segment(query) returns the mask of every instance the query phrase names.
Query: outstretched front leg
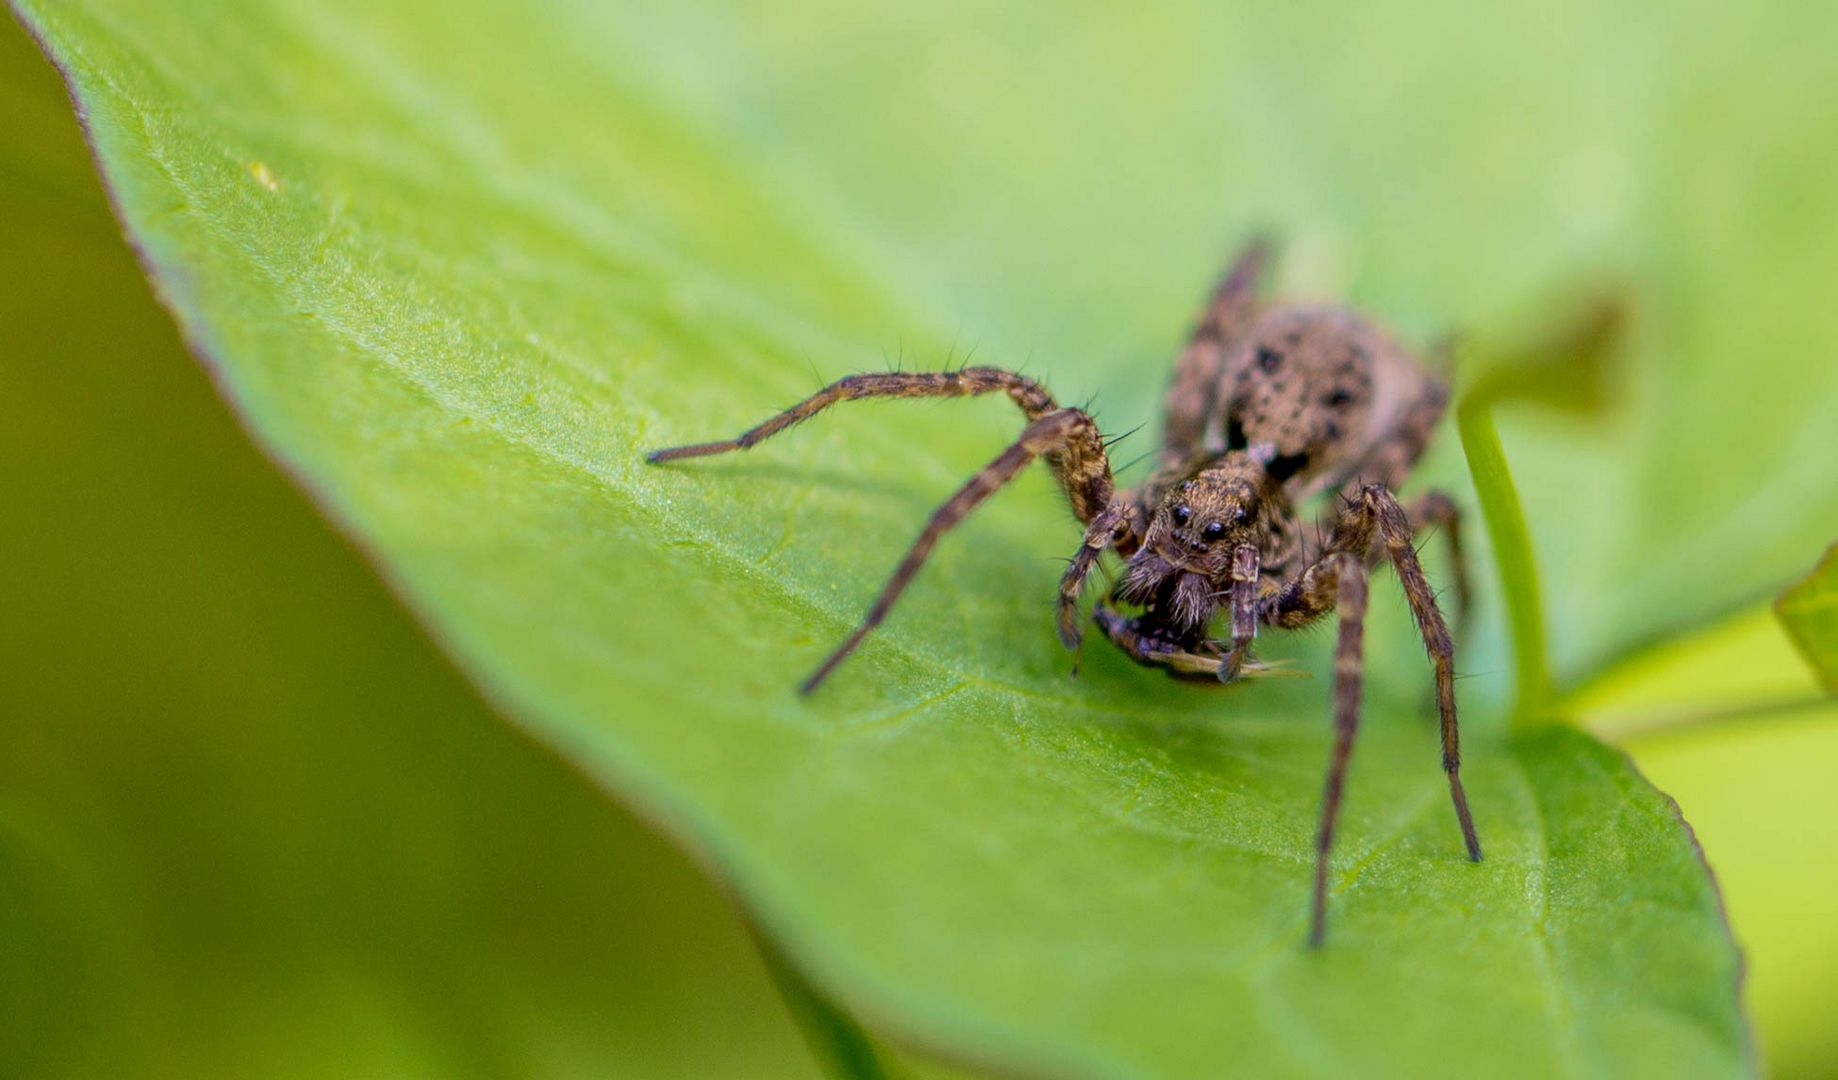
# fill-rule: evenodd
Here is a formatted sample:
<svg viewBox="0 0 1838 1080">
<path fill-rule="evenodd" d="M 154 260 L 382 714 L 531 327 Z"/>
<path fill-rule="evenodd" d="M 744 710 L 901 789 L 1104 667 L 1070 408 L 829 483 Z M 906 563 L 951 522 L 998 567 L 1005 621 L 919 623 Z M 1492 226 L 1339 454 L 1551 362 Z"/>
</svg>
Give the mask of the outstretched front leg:
<svg viewBox="0 0 1838 1080">
<path fill-rule="evenodd" d="M 1004 391 L 1031 420 L 1018 440 L 998 456 L 936 510 L 860 625 L 801 685 L 806 694 L 815 689 L 885 617 L 941 536 L 1038 456 L 1047 459 L 1079 520 L 1089 525 L 1103 513 L 1124 513 L 1115 503 L 1114 483 L 1101 434 L 1092 418 L 1080 409 L 1060 408 L 1042 386 L 1024 376 L 990 367 L 970 367 L 955 371 L 932 373 L 877 373 L 849 376 L 734 438 L 655 451 L 647 459 L 657 463 L 747 449 L 841 401 L 875 397 L 956 397 Z"/>
<path fill-rule="evenodd" d="M 882 621 L 942 535 L 1019 472 L 1036 457 L 1059 452 L 1076 445 L 1097 446 L 1097 453 L 1102 454 L 1101 438 L 1093 420 L 1081 410 L 1065 408 L 1032 422 L 1017 440 L 936 510 L 862 622 L 801 685 L 802 692 L 811 693 L 859 644 L 870 631 Z"/>
<path fill-rule="evenodd" d="M 1363 672 L 1363 628 L 1368 598 L 1366 553 L 1377 543 L 1393 564 L 1434 667 L 1441 730 L 1442 760 L 1468 856 L 1478 862 L 1482 853 L 1460 777 L 1459 733 L 1453 683 L 1453 644 L 1415 552 L 1409 520 L 1389 490 L 1377 484 L 1364 486 L 1342 509 L 1325 550 L 1296 580 L 1265 600 L 1259 615 L 1265 623 L 1288 628 L 1303 626 L 1338 607 L 1341 619 L 1334 669 L 1335 744 L 1324 783 L 1311 914 L 1310 945 L 1319 946 L 1324 939 L 1329 859 L 1344 785 L 1358 724 Z"/>
<path fill-rule="evenodd" d="M 882 397 L 950 397 L 973 396 L 999 391 L 1006 392 L 1032 421 L 1058 408 L 1052 396 L 1037 382 L 1019 374 L 992 367 L 966 367 L 955 371 L 859 373 L 845 377 L 734 438 L 651 451 L 646 460 L 654 463 L 748 449 L 762 441 L 808 419 L 832 405 L 843 401 Z"/>
<path fill-rule="evenodd" d="M 810 418 L 838 402 L 873 398 L 966 397 L 1002 391 L 1021 409 L 1029 421 L 1037 421 L 1060 409 L 1052 395 L 1038 382 L 1020 374 L 993 367 L 979 366 L 941 372 L 862 373 L 845 377 L 734 438 L 655 450 L 646 457 L 653 464 L 747 449 Z M 1087 523 L 1110 504 L 1114 487 L 1102 439 L 1094 433 L 1092 439 L 1075 439 L 1045 454 L 1080 521 Z"/>
</svg>

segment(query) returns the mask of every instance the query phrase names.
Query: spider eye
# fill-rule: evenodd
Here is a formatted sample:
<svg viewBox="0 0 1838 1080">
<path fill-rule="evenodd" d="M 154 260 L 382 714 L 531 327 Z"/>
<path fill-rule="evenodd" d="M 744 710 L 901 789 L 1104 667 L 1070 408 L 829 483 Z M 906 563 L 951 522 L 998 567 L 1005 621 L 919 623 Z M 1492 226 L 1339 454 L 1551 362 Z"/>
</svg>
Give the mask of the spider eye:
<svg viewBox="0 0 1838 1080">
<path fill-rule="evenodd" d="M 1238 524 L 1242 524 L 1246 522 L 1250 515 L 1248 509 L 1243 506 L 1239 506 L 1234 509 L 1233 516 L 1234 523 Z"/>
<path fill-rule="evenodd" d="M 1185 504 L 1177 504 L 1172 511 L 1173 518 L 1177 526 L 1184 526 L 1189 521 L 1191 514 L 1190 508 Z"/>
<path fill-rule="evenodd" d="M 1225 533 L 1225 526 L 1220 521 L 1211 521 L 1203 529 L 1203 538 L 1210 541 L 1215 541 L 1221 539 Z"/>
</svg>

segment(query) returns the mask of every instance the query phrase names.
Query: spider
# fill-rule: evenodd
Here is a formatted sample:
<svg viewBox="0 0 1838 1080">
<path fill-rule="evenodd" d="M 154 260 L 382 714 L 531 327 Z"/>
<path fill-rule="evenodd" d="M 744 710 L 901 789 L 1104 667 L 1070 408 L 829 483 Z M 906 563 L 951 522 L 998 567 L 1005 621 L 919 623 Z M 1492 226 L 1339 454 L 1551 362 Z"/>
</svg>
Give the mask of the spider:
<svg viewBox="0 0 1838 1080">
<path fill-rule="evenodd" d="M 1057 608 L 1058 636 L 1076 656 L 1082 640 L 1077 609 L 1089 575 L 1111 549 L 1126 562 L 1110 594 L 1093 606 L 1099 631 L 1135 661 L 1181 678 L 1226 681 L 1285 673 L 1250 656 L 1259 625 L 1292 630 L 1340 612 L 1333 672 L 1334 743 L 1326 770 L 1318 824 L 1308 942 L 1318 948 L 1325 937 L 1329 858 L 1359 718 L 1369 571 L 1384 559 L 1393 565 L 1433 666 L 1443 766 L 1469 859 L 1482 858 L 1461 778 L 1452 639 L 1412 543 L 1417 530 L 1440 525 L 1450 542 L 1460 610 L 1469 603 L 1456 507 L 1446 494 L 1430 491 L 1406 509 L 1393 493 L 1420 456 L 1448 400 L 1448 386 L 1380 328 L 1342 308 L 1268 302 L 1256 286 L 1269 257 L 1267 244 L 1253 241 L 1232 262 L 1190 335 L 1164 399 L 1165 433 L 1154 473 L 1134 491 L 1117 490 L 1099 429 L 1085 410 L 1060 406 L 1039 382 L 1011 371 L 981 366 L 931 373 L 867 373 L 848 376 L 733 439 L 657 450 L 647 458 L 654 463 L 748 449 L 840 401 L 879 397 L 954 397 L 1004 392 L 1028 418 L 1022 435 L 936 510 L 862 621 L 801 685 L 810 693 L 881 623 L 943 534 L 1038 457 L 1052 469 L 1085 533 L 1060 582 Z M 1335 493 L 1322 529 L 1302 530 L 1296 507 L 1327 492 Z M 1213 637 L 1210 628 L 1223 610 L 1228 637 Z"/>
</svg>

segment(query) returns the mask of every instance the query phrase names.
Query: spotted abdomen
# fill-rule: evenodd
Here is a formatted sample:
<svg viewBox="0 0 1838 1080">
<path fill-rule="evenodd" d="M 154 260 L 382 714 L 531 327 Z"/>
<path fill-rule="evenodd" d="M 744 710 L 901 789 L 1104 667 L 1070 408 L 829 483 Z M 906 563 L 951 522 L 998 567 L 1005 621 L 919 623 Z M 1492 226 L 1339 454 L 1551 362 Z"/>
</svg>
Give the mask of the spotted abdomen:
<svg viewBox="0 0 1838 1080">
<path fill-rule="evenodd" d="M 1363 318 L 1338 308 L 1283 306 L 1263 310 L 1225 358 L 1204 438 L 1208 449 L 1232 450 L 1268 445 L 1272 453 L 1268 473 L 1297 499 L 1335 485 L 1357 474 L 1370 481 L 1396 484 L 1421 452 L 1448 398 L 1445 385 L 1426 371 L 1413 355 Z"/>
</svg>

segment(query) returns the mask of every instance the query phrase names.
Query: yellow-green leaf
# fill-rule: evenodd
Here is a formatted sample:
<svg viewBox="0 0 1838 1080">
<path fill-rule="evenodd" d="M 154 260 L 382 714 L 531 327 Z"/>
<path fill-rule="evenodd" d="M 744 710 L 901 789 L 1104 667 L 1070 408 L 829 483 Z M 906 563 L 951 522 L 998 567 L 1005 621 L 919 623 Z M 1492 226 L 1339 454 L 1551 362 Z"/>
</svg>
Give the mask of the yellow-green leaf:
<svg viewBox="0 0 1838 1080">
<path fill-rule="evenodd" d="M 1807 576 L 1779 597 L 1775 606 L 1776 613 L 1829 693 L 1838 695 L 1838 545 L 1834 545 Z"/>
</svg>

